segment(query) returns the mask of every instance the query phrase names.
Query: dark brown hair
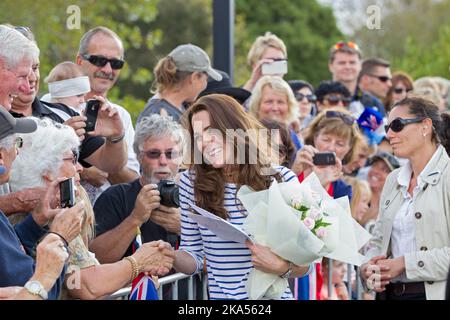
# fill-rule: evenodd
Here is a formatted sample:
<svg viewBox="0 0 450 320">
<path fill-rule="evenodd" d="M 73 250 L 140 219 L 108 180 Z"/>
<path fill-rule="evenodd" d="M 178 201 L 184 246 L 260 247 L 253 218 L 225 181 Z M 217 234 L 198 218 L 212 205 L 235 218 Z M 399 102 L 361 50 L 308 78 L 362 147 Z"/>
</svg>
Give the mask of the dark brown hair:
<svg viewBox="0 0 450 320">
<path fill-rule="evenodd" d="M 280 181 L 282 180 L 280 174 L 273 170 L 273 174 L 267 175 L 262 174 L 263 170 L 270 166 L 270 161 L 264 153 L 258 153 L 257 164 L 252 164 L 247 161 L 243 164 L 227 164 L 222 168 L 215 168 L 201 160 L 200 164 L 194 162 L 195 154 L 201 154 L 194 140 L 194 133 L 192 123 L 192 117 L 197 113 L 201 111 L 208 111 L 210 118 L 210 128 L 219 130 L 225 139 L 227 133 L 226 129 L 241 130 L 245 131 L 265 129 L 255 118 L 245 113 L 243 107 L 235 100 L 227 95 L 219 94 L 212 94 L 200 98 L 187 110 L 182 119 L 183 125 L 189 134 L 191 159 L 189 165 L 191 171 L 195 174 L 194 191 L 196 204 L 224 219 L 228 218 L 228 213 L 224 206 L 225 172 L 231 171 L 237 174 L 237 178 L 236 185 L 238 190 L 240 186 L 247 185 L 257 191 L 265 190 L 269 187 L 273 177 Z M 237 149 L 241 146 L 245 146 L 244 152 L 246 160 L 250 159 L 250 154 L 251 150 L 257 150 L 254 140 L 245 138 L 244 141 L 238 137 L 233 137 L 234 149 L 234 154 L 237 155 Z M 268 144 L 267 140 L 262 142 Z"/>
<path fill-rule="evenodd" d="M 290 132 L 288 126 L 275 120 L 271 120 L 263 119 L 260 123 L 265 127 L 270 130 L 278 130 L 282 146 L 278 146 L 283 147 L 284 157 L 283 161 L 280 165 L 290 168 L 294 159 L 294 155 L 296 150 L 291 138 Z"/>
<path fill-rule="evenodd" d="M 393 110 L 396 107 L 402 106 L 406 106 L 409 110 L 409 114 L 413 115 L 419 118 L 427 118 L 431 119 L 432 123 L 432 141 L 437 144 L 439 143 L 443 145 L 448 154 L 450 150 L 450 116 L 448 113 L 444 113 L 440 114 L 438 106 L 432 101 L 422 96 L 418 95 L 409 95 L 408 97 L 396 103 L 392 107 Z"/>
</svg>

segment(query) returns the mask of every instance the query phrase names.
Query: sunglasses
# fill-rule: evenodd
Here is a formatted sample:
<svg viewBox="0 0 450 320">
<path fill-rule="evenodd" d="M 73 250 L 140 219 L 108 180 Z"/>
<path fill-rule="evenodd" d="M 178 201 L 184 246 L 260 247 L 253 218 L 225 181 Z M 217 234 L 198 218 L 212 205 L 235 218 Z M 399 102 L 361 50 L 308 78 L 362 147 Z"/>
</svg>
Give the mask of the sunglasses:
<svg viewBox="0 0 450 320">
<path fill-rule="evenodd" d="M 164 154 L 167 159 L 175 159 L 179 156 L 179 152 L 174 150 L 170 150 L 165 152 L 161 152 L 160 150 L 150 150 L 148 151 L 144 151 L 145 155 L 150 159 L 159 159 L 162 153 L 163 154 Z"/>
<path fill-rule="evenodd" d="M 399 94 L 403 93 L 404 92 L 408 93 L 408 92 L 412 91 L 412 89 L 398 88 L 394 88 L 393 91 L 394 93 Z"/>
<path fill-rule="evenodd" d="M 73 156 L 69 158 L 64 158 L 61 160 L 67 161 L 71 161 L 74 166 L 76 166 L 78 162 L 79 158 L 79 151 L 75 149 L 73 149 L 72 152 Z"/>
<path fill-rule="evenodd" d="M 330 105 L 334 106 L 338 104 L 341 101 L 344 106 L 348 106 L 350 104 L 351 100 L 351 98 L 348 98 L 335 95 L 330 95 L 326 97 L 325 100 L 327 100 Z"/>
<path fill-rule="evenodd" d="M 355 119 L 351 116 L 338 111 L 337 111 L 330 110 L 325 113 L 326 118 L 339 118 L 345 123 L 349 125 L 353 125 L 355 123 Z"/>
<path fill-rule="evenodd" d="M 382 82 L 386 82 L 392 79 L 391 77 L 385 76 L 379 76 L 371 74 L 367 74 L 370 76 L 376 78 L 380 81 Z"/>
<path fill-rule="evenodd" d="M 120 59 L 109 59 L 103 56 L 99 55 L 82 55 L 83 59 L 88 61 L 93 65 L 97 66 L 98 67 L 103 67 L 109 62 L 111 66 L 112 69 L 122 69 L 124 65 L 125 61 Z"/>
<path fill-rule="evenodd" d="M 341 42 L 336 43 L 333 47 L 334 50 L 338 50 L 344 48 L 344 47 L 348 47 L 355 50 L 360 51 L 359 47 L 356 43 L 349 41 L 351 42 L 345 42 L 341 41 Z"/>
<path fill-rule="evenodd" d="M 423 121 L 425 119 L 423 118 L 415 118 L 409 119 L 395 118 L 390 124 L 385 126 L 385 128 L 386 134 L 390 128 L 395 133 L 402 131 L 406 125 L 415 123 L 419 123 Z"/>
<path fill-rule="evenodd" d="M 300 102 L 305 98 L 309 101 L 307 102 L 315 102 L 317 101 L 317 97 L 313 94 L 305 95 L 301 93 L 296 93 L 295 96 L 296 100 Z"/>
</svg>

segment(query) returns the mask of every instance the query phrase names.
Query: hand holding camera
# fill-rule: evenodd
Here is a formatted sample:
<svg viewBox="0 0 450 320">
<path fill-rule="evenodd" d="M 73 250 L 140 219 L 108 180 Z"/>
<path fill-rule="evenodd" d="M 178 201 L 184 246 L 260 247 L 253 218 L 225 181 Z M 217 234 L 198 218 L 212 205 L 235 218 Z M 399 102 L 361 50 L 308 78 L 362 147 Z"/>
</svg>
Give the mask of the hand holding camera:
<svg viewBox="0 0 450 320">
<path fill-rule="evenodd" d="M 33 219 L 38 225 L 43 226 L 47 224 L 52 219 L 61 211 L 55 207 L 57 207 L 56 203 L 60 204 L 59 184 L 66 178 L 59 178 L 50 183 L 37 205 L 31 212 Z"/>
<path fill-rule="evenodd" d="M 158 190 L 158 186 L 155 184 L 148 184 L 143 187 L 139 193 L 135 203 L 135 206 L 131 214 L 131 216 L 135 218 L 140 225 L 148 221 L 154 209 L 160 206 L 160 200 L 161 202 L 160 194 Z"/>
<path fill-rule="evenodd" d="M 169 232 L 180 235 L 181 231 L 181 216 L 179 208 L 169 207 L 163 206 L 165 205 L 161 205 L 153 211 L 150 219 L 155 223 L 161 226 Z"/>
<path fill-rule="evenodd" d="M 111 106 L 103 97 L 99 96 L 94 96 L 93 100 L 89 100 L 86 105 L 86 131 L 92 136 L 100 136 L 116 140 L 124 135 L 124 129 L 122 121 L 116 109 Z"/>
</svg>

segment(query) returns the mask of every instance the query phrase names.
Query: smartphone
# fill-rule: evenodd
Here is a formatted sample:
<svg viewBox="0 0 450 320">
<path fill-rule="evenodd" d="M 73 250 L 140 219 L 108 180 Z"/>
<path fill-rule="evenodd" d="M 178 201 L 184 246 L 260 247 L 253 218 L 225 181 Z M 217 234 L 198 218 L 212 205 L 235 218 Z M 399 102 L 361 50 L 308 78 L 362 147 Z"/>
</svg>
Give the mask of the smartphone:
<svg viewBox="0 0 450 320">
<path fill-rule="evenodd" d="M 313 164 L 321 166 L 334 165 L 336 164 L 336 154 L 333 152 L 318 152 L 320 153 L 316 153 L 313 157 Z"/>
<path fill-rule="evenodd" d="M 86 129 L 86 132 L 94 131 L 95 129 L 97 117 L 101 102 L 98 100 L 91 99 L 93 100 L 88 100 L 86 104 L 85 115 L 87 117 L 85 131 Z"/>
<path fill-rule="evenodd" d="M 287 65 L 287 60 L 277 60 L 270 63 L 266 63 L 262 65 L 261 70 L 262 74 L 265 75 L 282 75 L 287 74 L 288 70 Z"/>
<path fill-rule="evenodd" d="M 69 208 L 74 206 L 75 204 L 75 187 L 74 178 L 70 178 L 68 179 L 63 181 L 59 183 L 60 189 L 60 202 L 61 208 Z"/>
</svg>

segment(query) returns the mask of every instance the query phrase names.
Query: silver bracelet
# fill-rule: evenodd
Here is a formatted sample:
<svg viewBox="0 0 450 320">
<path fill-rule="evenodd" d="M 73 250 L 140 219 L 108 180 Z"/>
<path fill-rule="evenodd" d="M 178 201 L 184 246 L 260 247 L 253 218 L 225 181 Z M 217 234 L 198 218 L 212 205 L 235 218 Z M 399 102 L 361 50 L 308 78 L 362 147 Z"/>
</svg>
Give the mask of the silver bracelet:
<svg viewBox="0 0 450 320">
<path fill-rule="evenodd" d="M 117 143 L 123 140 L 125 136 L 125 131 L 118 137 L 109 137 L 105 138 L 110 142 L 113 143 Z"/>
</svg>

